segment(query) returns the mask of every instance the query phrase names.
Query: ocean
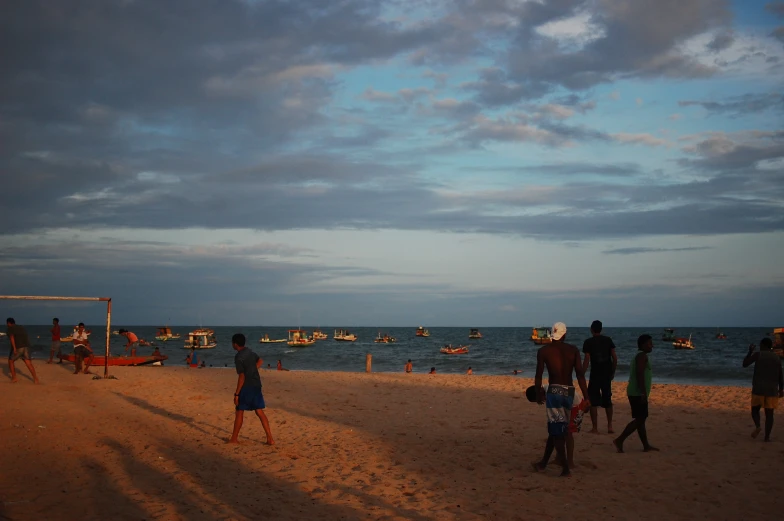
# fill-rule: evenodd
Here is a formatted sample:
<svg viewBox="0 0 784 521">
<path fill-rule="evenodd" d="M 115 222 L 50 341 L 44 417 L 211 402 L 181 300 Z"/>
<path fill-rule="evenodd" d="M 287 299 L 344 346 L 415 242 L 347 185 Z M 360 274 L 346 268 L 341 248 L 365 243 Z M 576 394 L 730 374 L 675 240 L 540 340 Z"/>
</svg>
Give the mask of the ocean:
<svg viewBox="0 0 784 521">
<path fill-rule="evenodd" d="M 407 359 L 412 359 L 415 373 L 425 373 L 435 366 L 437 373 L 456 374 L 463 373 L 471 366 L 475 375 L 513 375 L 515 368 L 521 377 L 534 377 L 537 346 L 530 341 L 531 327 L 503 328 L 479 328 L 484 338 L 477 340 L 468 340 L 469 328 L 440 327 L 428 328 L 432 336 L 425 338 L 415 337 L 415 326 L 386 328 L 347 327 L 359 337 L 355 343 L 334 341 L 332 337 L 335 327 L 320 326 L 321 330 L 329 335 L 329 340 L 318 341 L 313 347 L 293 348 L 285 344 L 262 344 L 258 341 L 265 333 L 272 339 L 287 337 L 287 327 L 239 326 L 235 327 L 214 327 L 218 342 L 217 348 L 198 352 L 209 368 L 232 368 L 234 355 L 231 345 L 232 334 L 239 332 L 245 334 L 249 346 L 264 359 L 264 366 L 275 367 L 278 359 L 289 370 L 365 372 L 366 353 L 372 354 L 373 372 L 402 372 Z M 605 328 L 603 333 L 613 338 L 619 359 L 617 380 L 626 380 L 630 363 L 636 352 L 636 338 L 643 333 L 651 334 L 654 339 L 654 350 L 651 356 L 655 382 L 668 383 L 750 386 L 753 368 L 742 368 L 741 363 L 751 342 L 758 345 L 763 336 L 769 336 L 773 328 L 722 328 L 728 338 L 724 340 L 715 339 L 717 328 L 676 328 L 675 335 L 686 337 L 692 334 L 695 350 L 675 350 L 671 343 L 662 340 L 663 327 L 634 328 Z M 183 348 L 187 333 L 198 326 L 172 326 L 173 332 L 184 336 L 181 340 L 155 343 L 169 359 L 165 365 L 184 365 L 188 350 Z M 33 345 L 32 356 L 37 361 L 48 358 L 49 335 L 48 326 L 26 326 Z M 584 340 L 590 336 L 589 327 L 569 327 L 566 340 L 580 348 Z M 91 323 L 93 345 L 97 353 L 103 352 L 105 326 Z M 111 329 L 127 328 L 142 338 L 153 341 L 156 327 L 115 325 Z M 441 355 L 438 350 L 447 343 L 469 345 L 469 353 L 458 355 Z M 122 354 L 125 337 L 111 336 L 111 350 L 114 355 Z M 373 342 L 379 331 L 396 337 L 397 342 L 392 344 L 377 344 Z M 140 347 L 137 354 L 149 354 L 153 348 Z M 69 325 L 62 325 L 63 337 L 69 330 Z M 311 332 L 315 327 L 309 326 L 302 328 Z M 0 345 L 9 343 L 4 337 Z"/>
</svg>

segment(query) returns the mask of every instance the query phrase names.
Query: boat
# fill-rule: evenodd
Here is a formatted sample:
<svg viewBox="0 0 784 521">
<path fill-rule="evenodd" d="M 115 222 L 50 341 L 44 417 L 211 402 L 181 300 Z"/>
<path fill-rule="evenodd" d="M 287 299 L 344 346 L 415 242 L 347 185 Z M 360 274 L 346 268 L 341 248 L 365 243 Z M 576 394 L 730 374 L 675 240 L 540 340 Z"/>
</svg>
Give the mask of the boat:
<svg viewBox="0 0 784 521">
<path fill-rule="evenodd" d="M 159 327 L 156 334 L 155 339 L 162 341 L 177 340 L 181 338 L 181 334 L 173 334 L 171 330 L 168 326 L 163 327 Z"/>
<path fill-rule="evenodd" d="M 217 340 L 213 330 L 205 328 L 199 328 L 199 329 L 189 332 L 188 337 L 183 347 L 187 349 L 209 349 L 217 347 Z"/>
<path fill-rule="evenodd" d="M 324 333 L 319 329 L 317 327 L 312 333 L 312 337 L 316 340 L 324 340 L 328 339 L 328 334 Z"/>
<path fill-rule="evenodd" d="M 680 337 L 676 337 L 673 343 L 674 349 L 695 349 L 691 339 L 691 334 L 688 338 Z"/>
<path fill-rule="evenodd" d="M 149 356 L 137 356 L 133 357 L 117 356 L 109 356 L 108 363 L 109 366 L 132 366 L 149 365 L 153 364 L 158 365 L 162 365 L 162 361 L 167 360 L 169 356 L 163 355 L 153 355 Z M 105 366 L 105 355 L 95 355 L 90 366 L 95 367 Z M 59 357 L 61 361 L 75 363 L 76 359 L 76 354 L 61 354 Z"/>
<path fill-rule="evenodd" d="M 396 338 L 389 335 L 390 334 L 385 334 L 382 336 L 381 332 L 379 332 L 377 338 L 373 340 L 375 341 L 373 342 L 380 343 L 394 343 L 396 342 Z"/>
<path fill-rule="evenodd" d="M 357 340 L 357 336 L 351 333 L 347 330 L 339 329 L 341 330 L 335 330 L 334 333 L 333 339 L 337 341 L 342 341 L 353 342 Z"/>
<path fill-rule="evenodd" d="M 780 357 L 784 358 L 784 327 L 780 328 L 774 328 L 772 333 L 773 339 L 773 349 Z"/>
<path fill-rule="evenodd" d="M 671 328 L 665 328 L 663 333 L 662 336 L 662 340 L 664 341 L 671 342 L 675 340 L 676 338 L 674 332 L 675 330 Z"/>
<path fill-rule="evenodd" d="M 727 335 L 723 332 L 717 329 L 717 332 L 715 336 L 715 339 L 727 339 Z"/>
<path fill-rule="evenodd" d="M 532 329 L 531 341 L 536 344 L 546 344 L 552 342 L 551 329 L 548 327 L 536 327 Z"/>
<path fill-rule="evenodd" d="M 430 335 L 429 331 L 422 326 L 419 326 L 415 332 L 415 336 L 420 337 L 429 337 Z"/>
<path fill-rule="evenodd" d="M 308 337 L 307 332 L 303 330 L 297 329 L 295 330 L 288 330 L 288 336 L 287 345 L 294 347 L 306 347 L 314 345 L 317 341 L 311 337 Z"/>
<path fill-rule="evenodd" d="M 287 339 L 270 339 L 268 335 L 269 334 L 264 334 L 264 336 L 258 341 L 261 343 L 282 343 L 287 342 Z"/>
<path fill-rule="evenodd" d="M 440 349 L 440 353 L 445 354 L 464 354 L 469 352 L 468 346 L 459 346 L 455 347 L 450 344 L 445 346 Z"/>
<path fill-rule="evenodd" d="M 470 339 L 479 339 L 483 338 L 481 333 L 478 329 L 474 328 L 471 328 L 468 337 Z"/>
</svg>

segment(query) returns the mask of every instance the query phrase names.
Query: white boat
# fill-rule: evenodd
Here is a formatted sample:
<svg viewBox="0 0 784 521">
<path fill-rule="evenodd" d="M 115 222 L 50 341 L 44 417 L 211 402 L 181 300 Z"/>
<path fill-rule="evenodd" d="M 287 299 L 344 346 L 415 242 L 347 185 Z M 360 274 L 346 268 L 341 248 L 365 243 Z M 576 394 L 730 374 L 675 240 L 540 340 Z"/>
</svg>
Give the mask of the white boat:
<svg viewBox="0 0 784 521">
<path fill-rule="evenodd" d="M 264 336 L 258 341 L 261 343 L 282 343 L 287 342 L 287 339 L 270 339 L 268 335 L 269 334 L 264 334 Z"/>
<path fill-rule="evenodd" d="M 188 333 L 188 338 L 183 347 L 187 349 L 211 349 L 217 347 L 217 340 L 213 330 L 204 328 L 198 329 Z"/>
<path fill-rule="evenodd" d="M 334 334 L 333 339 L 337 341 L 342 341 L 353 342 L 357 340 L 357 336 L 351 333 L 347 330 L 339 329 L 341 330 L 335 330 Z"/>
<path fill-rule="evenodd" d="M 471 328 L 468 337 L 470 339 L 481 339 L 482 335 L 478 328 Z"/>
<path fill-rule="evenodd" d="M 296 330 L 288 330 L 288 338 L 287 345 L 294 347 L 306 347 L 314 345 L 316 343 L 315 339 L 307 336 L 307 332 L 303 330 L 298 329 Z"/>
<path fill-rule="evenodd" d="M 672 345 L 677 349 L 695 349 L 691 339 L 691 334 L 688 339 L 686 338 L 676 338 Z"/>
<path fill-rule="evenodd" d="M 323 340 L 328 339 L 328 334 L 324 333 L 318 329 L 317 329 L 313 331 L 312 336 L 315 340 Z"/>
<path fill-rule="evenodd" d="M 396 342 L 396 338 L 388 334 L 386 334 L 382 335 L 379 331 L 377 338 L 373 340 L 376 343 L 394 343 Z"/>
</svg>

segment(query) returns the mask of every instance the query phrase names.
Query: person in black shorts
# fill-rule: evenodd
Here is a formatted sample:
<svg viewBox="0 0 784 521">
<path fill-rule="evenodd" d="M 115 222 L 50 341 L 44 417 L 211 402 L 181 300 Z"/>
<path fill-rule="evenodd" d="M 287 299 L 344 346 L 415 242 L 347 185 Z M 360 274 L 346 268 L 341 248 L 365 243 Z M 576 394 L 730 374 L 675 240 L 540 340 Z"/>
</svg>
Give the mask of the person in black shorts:
<svg viewBox="0 0 784 521">
<path fill-rule="evenodd" d="M 238 333 L 232 336 L 232 346 L 237 352 L 235 356 L 235 363 L 238 379 L 234 397 L 234 403 L 236 412 L 233 433 L 227 443 L 238 443 L 238 435 L 243 423 L 244 411 L 254 411 L 260 420 L 266 435 L 268 445 L 274 445 L 274 442 L 268 420 L 264 412 L 265 403 L 262 391 L 262 385 L 258 369 L 264 361 L 251 350 L 245 346 L 246 340 L 244 334 Z"/>
<path fill-rule="evenodd" d="M 603 326 L 602 321 L 594 320 L 591 325 L 592 337 L 584 341 L 583 350 L 585 356 L 583 366 L 586 371 L 590 368 L 590 372 L 588 388 L 589 398 L 591 404 L 590 413 L 592 424 L 591 433 L 598 434 L 598 407 L 600 406 L 605 409 L 608 427 L 608 433 L 614 433 L 612 421 L 613 417 L 612 390 L 612 385 L 617 365 L 617 357 L 614 343 L 611 338 L 601 334 Z"/>
</svg>

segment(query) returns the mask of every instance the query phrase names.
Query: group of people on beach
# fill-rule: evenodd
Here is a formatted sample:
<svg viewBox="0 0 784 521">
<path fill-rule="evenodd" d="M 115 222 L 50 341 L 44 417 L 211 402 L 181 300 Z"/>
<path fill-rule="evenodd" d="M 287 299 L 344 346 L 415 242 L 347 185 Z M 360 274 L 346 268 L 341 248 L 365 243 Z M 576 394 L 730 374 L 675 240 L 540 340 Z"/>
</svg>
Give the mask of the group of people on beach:
<svg viewBox="0 0 784 521">
<path fill-rule="evenodd" d="M 529 401 L 544 404 L 546 409 L 548 436 L 542 458 L 531 465 L 536 472 L 544 472 L 554 451 L 562 469 L 561 476 L 569 477 L 574 466 L 574 434 L 580 431 L 583 412 L 590 410 L 592 425 L 591 433 L 598 433 L 598 407 L 604 408 L 606 414 L 608 433 L 614 433 L 613 424 L 612 384 L 617 366 L 617 357 L 612 339 L 602 334 L 603 324 L 597 320 L 591 324 L 592 336 L 583 343 L 583 360 L 578 348 L 566 342 L 567 327 L 562 321 L 552 327 L 552 342 L 541 347 L 537 353 L 537 364 L 534 385 L 525 390 Z M 752 344 L 742 364 L 744 368 L 755 364 L 752 384 L 751 413 L 755 428 L 751 436 L 755 438 L 761 433 L 760 410 L 765 409 L 765 441 L 770 441 L 774 414 L 779 398 L 784 397 L 784 374 L 779 356 L 773 350 L 771 338 L 764 338 L 760 343 L 760 352 L 755 352 L 756 346 Z M 644 333 L 637 340 L 638 351 L 630 367 L 626 394 L 630 406 L 632 419 L 619 436 L 612 440 L 618 453 L 624 453 L 624 442 L 636 431 L 645 452 L 660 451 L 648 441 L 646 424 L 649 413 L 649 401 L 652 379 L 652 370 L 649 355 L 653 350 L 653 338 Z M 546 368 L 549 380 L 547 388 L 542 387 L 542 379 Z M 588 384 L 584 375 L 590 367 L 590 374 Z M 577 379 L 579 390 L 574 387 L 573 376 Z"/>
</svg>

